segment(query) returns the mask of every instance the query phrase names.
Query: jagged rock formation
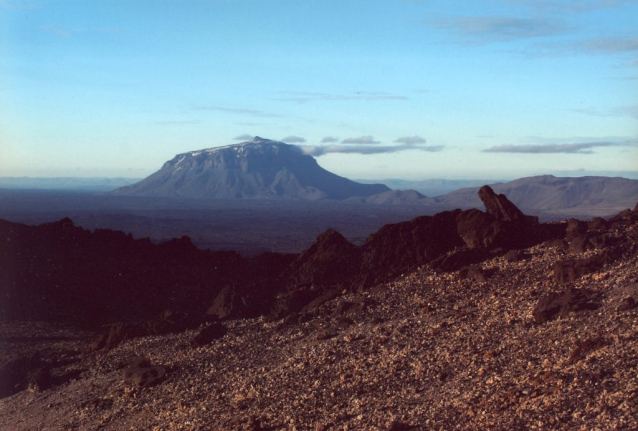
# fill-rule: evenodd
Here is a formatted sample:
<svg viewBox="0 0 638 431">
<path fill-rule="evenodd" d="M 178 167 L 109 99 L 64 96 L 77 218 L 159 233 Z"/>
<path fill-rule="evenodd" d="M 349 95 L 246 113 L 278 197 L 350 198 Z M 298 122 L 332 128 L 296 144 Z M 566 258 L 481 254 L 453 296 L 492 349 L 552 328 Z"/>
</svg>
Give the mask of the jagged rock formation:
<svg viewBox="0 0 638 431">
<path fill-rule="evenodd" d="M 252 141 L 231 145 L 206 149 L 179 154 L 164 164 L 160 170 L 135 184 L 117 189 L 111 194 L 126 196 L 180 197 L 213 199 L 299 199 L 312 201 L 326 199 L 342 200 L 357 196 L 365 197 L 389 191 L 387 186 L 379 184 L 360 184 L 334 174 L 320 167 L 312 156 L 304 154 L 298 147 L 281 142 L 255 137 Z"/>
<path fill-rule="evenodd" d="M 486 208 L 488 214 L 492 215 L 495 218 L 500 221 L 511 221 L 509 222 L 524 220 L 525 216 L 515 205 L 510 202 L 504 194 L 496 195 L 492 189 L 487 185 L 480 188 L 478 192 L 478 195 Z"/>
<path fill-rule="evenodd" d="M 99 229 L 92 232 L 75 226 L 69 218 L 58 222 L 45 224 L 35 227 L 0 220 L 0 293 L 3 299 L 0 303 L 0 320 L 31 319 L 56 320 L 69 320 L 90 325 L 99 325 L 120 320 L 135 321 L 154 319 L 166 309 L 203 313 L 219 291 L 226 285 L 233 284 L 257 283 L 261 280 L 274 278 L 292 261 L 290 256 L 269 254 L 254 258 L 245 258 L 235 252 L 212 252 L 197 249 L 187 237 L 153 245 L 148 239 L 135 239 L 121 232 Z"/>
</svg>

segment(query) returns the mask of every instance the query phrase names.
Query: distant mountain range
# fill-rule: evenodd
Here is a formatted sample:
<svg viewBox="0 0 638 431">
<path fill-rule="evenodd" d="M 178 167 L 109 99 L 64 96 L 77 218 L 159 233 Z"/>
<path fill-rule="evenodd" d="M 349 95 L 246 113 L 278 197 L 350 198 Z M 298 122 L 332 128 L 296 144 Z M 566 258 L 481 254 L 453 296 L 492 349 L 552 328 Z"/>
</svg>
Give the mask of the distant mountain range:
<svg viewBox="0 0 638 431">
<path fill-rule="evenodd" d="M 613 214 L 627 208 L 633 208 L 638 200 L 638 180 L 615 177 L 557 177 L 550 175 L 517 179 L 511 182 L 490 184 L 495 192 L 505 194 L 517 206 L 526 213 L 533 214 L 555 215 L 559 217 L 566 214 L 573 217 L 580 216 L 584 217 L 605 216 Z M 477 195 L 478 186 L 455 191 L 446 195 L 426 200 L 425 204 L 457 208 L 481 208 L 481 202 Z"/>
<path fill-rule="evenodd" d="M 413 190 L 428 197 L 433 197 L 440 196 L 464 188 L 474 187 L 478 188 L 486 184 L 496 183 L 501 181 L 494 179 L 487 180 L 471 179 L 436 179 L 414 180 L 392 179 L 386 179 L 382 180 L 354 180 L 365 184 L 374 183 L 381 183 L 393 190 Z"/>
<path fill-rule="evenodd" d="M 478 187 L 488 182 L 479 180 L 426 180 L 420 181 L 384 180 L 377 184 L 362 184 L 334 174 L 322 168 L 312 156 L 305 154 L 299 147 L 272 140 L 256 137 L 250 141 L 237 144 L 181 153 L 165 163 L 159 170 L 143 180 L 124 178 L 0 178 L 0 188 L 103 191 L 115 196 L 134 196 L 203 199 L 280 199 L 306 201 L 332 200 L 355 204 L 422 206 L 430 212 L 458 208 L 483 208 L 477 193 Z M 624 209 L 633 207 L 638 199 L 638 180 L 615 177 L 592 176 L 580 177 L 558 177 L 546 175 L 488 184 L 498 193 L 506 194 L 514 204 L 527 213 L 540 215 L 544 219 L 571 217 L 585 218 L 615 214 Z"/>
<path fill-rule="evenodd" d="M 364 197 L 390 191 L 387 186 L 380 184 L 361 184 L 334 174 L 320 167 L 312 156 L 304 154 L 298 147 L 271 140 L 255 137 L 252 141 L 179 154 L 163 165 L 161 169 L 138 183 L 115 190 L 113 195 L 232 199 L 242 198 L 257 199 L 297 199 L 314 201 L 325 199 L 342 200 L 354 197 Z"/>
<path fill-rule="evenodd" d="M 388 180 L 383 184 L 363 184 L 335 175 L 320 167 L 312 156 L 304 154 L 297 146 L 256 137 L 250 141 L 232 145 L 182 153 L 165 163 L 161 169 L 143 180 L 113 191 L 113 195 L 229 199 L 291 199 L 315 201 L 328 199 L 356 203 L 384 205 L 416 205 L 439 209 L 468 208 L 483 208 L 477 194 L 478 186 L 484 183 L 479 180 L 427 180 L 418 182 Z M 528 213 L 559 218 L 563 216 L 606 216 L 634 206 L 638 197 L 638 181 L 623 178 L 593 177 L 559 178 L 550 175 L 518 179 L 510 182 L 490 184 L 495 191 L 508 195 L 513 203 Z M 471 185 L 440 196 L 428 197 L 415 190 L 390 190 L 404 185 L 441 191 Z"/>
<path fill-rule="evenodd" d="M 0 189 L 26 189 L 49 190 L 64 190 L 87 191 L 109 191 L 138 182 L 141 178 L 125 178 L 119 177 L 115 178 L 101 177 L 91 177 L 87 178 L 75 177 L 0 177 Z"/>
</svg>

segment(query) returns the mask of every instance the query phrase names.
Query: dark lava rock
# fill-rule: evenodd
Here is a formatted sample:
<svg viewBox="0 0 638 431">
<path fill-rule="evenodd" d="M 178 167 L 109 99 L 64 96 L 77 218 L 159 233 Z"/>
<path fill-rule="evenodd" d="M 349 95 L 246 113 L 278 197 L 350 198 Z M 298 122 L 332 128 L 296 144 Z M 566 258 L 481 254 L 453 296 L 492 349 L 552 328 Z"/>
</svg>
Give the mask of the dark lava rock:
<svg viewBox="0 0 638 431">
<path fill-rule="evenodd" d="M 511 250 L 506 253 L 505 252 L 504 259 L 508 262 L 518 262 L 524 260 L 527 256 L 522 251 L 518 250 Z"/>
<path fill-rule="evenodd" d="M 630 296 L 628 296 L 621 300 L 618 306 L 617 310 L 620 311 L 627 311 L 637 307 L 638 305 L 638 304 L 634 298 Z"/>
<path fill-rule="evenodd" d="M 317 340 L 326 340 L 334 337 L 338 334 L 334 331 L 329 329 L 325 329 L 317 332 L 316 337 Z"/>
<path fill-rule="evenodd" d="M 476 209 L 471 209 L 460 213 L 456 218 L 458 235 L 462 238 L 466 246 L 472 249 L 481 248 L 502 247 L 507 240 L 512 237 L 512 233 L 509 228 L 509 225 L 498 220 L 491 215 Z"/>
<path fill-rule="evenodd" d="M 414 427 L 406 423 L 398 421 L 394 421 L 388 426 L 387 431 L 408 431 L 413 429 Z"/>
<path fill-rule="evenodd" d="M 576 312 L 584 310 L 594 310 L 600 307 L 599 298 L 596 293 L 583 290 L 570 288 L 562 292 L 553 294 L 541 299 L 533 311 L 534 319 L 536 323 L 541 324 L 558 318 L 567 316 L 571 312 Z"/>
<path fill-rule="evenodd" d="M 310 313 L 316 311 L 320 306 L 333 299 L 341 295 L 342 292 L 338 289 L 334 289 L 336 290 L 331 290 L 324 293 L 317 297 L 311 301 L 301 309 L 301 313 L 304 314 Z"/>
<path fill-rule="evenodd" d="M 39 368 L 34 369 L 30 370 L 27 374 L 27 389 L 34 391 L 40 391 L 45 390 L 53 386 L 53 382 L 50 368 L 46 365 Z"/>
<path fill-rule="evenodd" d="M 363 312 L 364 308 L 364 303 L 359 302 L 344 301 L 337 305 L 333 313 L 333 316 L 338 317 L 351 316 L 359 314 Z"/>
<path fill-rule="evenodd" d="M 216 297 L 207 311 L 207 315 L 220 320 L 233 318 L 248 317 L 249 311 L 248 301 L 246 297 L 242 297 L 236 289 L 230 286 L 226 286 Z"/>
<path fill-rule="evenodd" d="M 410 270 L 430 262 L 454 249 L 465 245 L 463 239 L 458 235 L 456 217 L 462 211 L 456 210 L 439 213 L 433 216 L 421 216 L 407 222 L 386 225 L 370 236 L 362 247 L 362 264 L 357 284 L 362 288 L 370 288 Z"/>
<path fill-rule="evenodd" d="M 432 261 L 431 266 L 440 271 L 453 271 L 461 269 L 464 267 L 484 261 L 494 256 L 493 252 L 485 248 L 477 248 L 475 249 L 465 249 L 455 250 Z"/>
<path fill-rule="evenodd" d="M 108 352 L 127 339 L 152 335 L 160 335 L 172 333 L 182 332 L 186 330 L 195 328 L 201 324 L 202 320 L 184 312 L 167 310 L 163 312 L 159 318 L 142 323 L 118 323 L 110 325 L 105 333 L 102 334 L 93 348 L 95 351 Z"/>
<path fill-rule="evenodd" d="M 214 252 L 196 249 L 187 237 L 155 245 L 147 239 L 135 239 L 126 233 L 99 228 L 92 232 L 74 225 L 68 218 L 58 222 L 32 226 L 0 221 L 0 273 L 4 277 L 0 287 L 0 298 L 10 298 L 0 302 L 0 318 L 12 320 L 61 320 L 92 329 L 113 322 L 151 319 L 167 308 L 202 313 L 201 304 L 211 302 L 220 286 L 248 277 L 253 271 L 253 261 L 234 252 Z"/>
<path fill-rule="evenodd" d="M 609 344 L 604 338 L 598 337 L 592 337 L 578 342 L 574 349 L 572 350 L 566 364 L 573 364 L 583 359 L 591 352 L 599 349 Z"/>
<path fill-rule="evenodd" d="M 31 381 L 37 380 L 35 374 L 38 370 L 42 369 L 44 365 L 40 354 L 36 352 L 32 354 L 17 356 L 11 356 L 0 363 L 0 398 L 8 397 L 27 388 Z"/>
<path fill-rule="evenodd" d="M 108 352 L 125 340 L 143 335 L 141 325 L 126 323 L 117 323 L 109 326 L 108 330 L 100 336 L 93 348 L 95 351 Z"/>
<path fill-rule="evenodd" d="M 546 240 L 542 243 L 542 246 L 546 248 L 563 248 L 566 246 L 565 239 L 555 238 L 554 239 L 550 239 Z"/>
<path fill-rule="evenodd" d="M 572 218 L 567 221 L 566 234 L 566 238 L 569 242 L 576 237 L 587 232 L 588 228 L 588 223 Z"/>
<path fill-rule="evenodd" d="M 607 251 L 606 249 L 603 253 L 586 258 L 580 259 L 571 259 L 559 261 L 554 264 L 553 270 L 556 281 L 560 283 L 568 283 L 573 282 L 582 276 L 600 269 L 614 260 L 615 254 L 613 250 Z"/>
<path fill-rule="evenodd" d="M 609 225 L 609 223 L 604 219 L 600 217 L 597 217 L 590 220 L 587 225 L 587 230 L 588 232 L 597 231 L 604 231 L 608 229 Z"/>
<path fill-rule="evenodd" d="M 487 213 L 491 215 L 500 221 L 517 221 L 526 219 L 526 216 L 511 202 L 507 198 L 504 194 L 496 194 L 491 187 L 485 185 L 479 189 L 478 194 L 486 208 Z"/>
<path fill-rule="evenodd" d="M 459 271 L 459 275 L 460 279 L 466 279 L 473 280 L 479 282 L 483 282 L 487 281 L 486 275 L 480 267 L 476 266 L 469 266 L 471 267 L 464 268 Z"/>
<path fill-rule="evenodd" d="M 346 240 L 343 236 L 336 231 L 331 229 L 320 234 L 312 246 L 299 255 L 298 259 L 292 263 L 288 273 L 288 285 L 293 289 L 304 287 L 309 287 L 315 290 L 325 291 L 326 289 L 344 285 L 349 280 L 358 273 L 361 260 L 359 248 Z"/>
<path fill-rule="evenodd" d="M 166 369 L 162 366 L 153 366 L 147 358 L 139 358 L 132 362 L 124 371 L 124 379 L 127 384 L 140 388 L 152 386 L 161 382 L 166 377 Z"/>
<path fill-rule="evenodd" d="M 191 342 L 192 346 L 203 346 L 209 344 L 215 340 L 222 338 L 228 331 L 226 327 L 220 323 L 212 323 L 201 329 Z"/>
<path fill-rule="evenodd" d="M 165 310 L 160 316 L 159 318 L 144 323 L 143 328 L 144 335 L 159 335 L 182 332 L 186 330 L 195 328 L 202 323 L 203 319 L 187 312 L 171 310 Z"/>
<path fill-rule="evenodd" d="M 567 250 L 568 254 L 580 254 L 588 250 L 596 249 L 596 247 L 592 239 L 591 235 L 585 234 L 580 234 L 570 240 Z"/>
<path fill-rule="evenodd" d="M 347 317 L 341 317 L 336 320 L 335 324 L 335 328 L 343 330 L 346 329 L 354 324 L 353 320 Z"/>
</svg>

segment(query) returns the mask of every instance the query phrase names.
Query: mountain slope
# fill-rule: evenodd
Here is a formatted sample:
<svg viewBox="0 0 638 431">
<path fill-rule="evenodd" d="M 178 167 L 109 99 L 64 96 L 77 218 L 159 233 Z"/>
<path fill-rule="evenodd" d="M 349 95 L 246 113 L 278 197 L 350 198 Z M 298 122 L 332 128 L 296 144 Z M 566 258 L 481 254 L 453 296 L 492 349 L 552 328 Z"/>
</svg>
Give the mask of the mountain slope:
<svg viewBox="0 0 638 431">
<path fill-rule="evenodd" d="M 572 215 L 604 216 L 616 213 L 625 208 L 632 208 L 638 198 L 638 180 L 633 180 L 616 177 L 556 177 L 549 175 L 524 178 L 506 183 L 499 183 L 491 185 L 495 192 L 505 194 L 517 206 L 526 213 L 554 213 L 559 215 L 567 210 Z M 434 199 L 430 201 L 446 207 L 457 208 L 482 208 L 481 202 L 477 195 L 478 188 L 465 188 Z"/>
<path fill-rule="evenodd" d="M 164 164 L 160 170 L 136 184 L 115 190 L 114 195 L 232 199 L 243 198 L 261 199 L 280 198 L 309 200 L 334 199 L 339 200 L 357 196 L 367 196 L 389 191 L 389 187 L 379 184 L 360 184 L 334 174 L 320 167 L 312 156 L 303 154 L 297 147 L 272 140 L 256 137 L 251 141 L 238 144 L 195 151 L 179 154 Z"/>
</svg>

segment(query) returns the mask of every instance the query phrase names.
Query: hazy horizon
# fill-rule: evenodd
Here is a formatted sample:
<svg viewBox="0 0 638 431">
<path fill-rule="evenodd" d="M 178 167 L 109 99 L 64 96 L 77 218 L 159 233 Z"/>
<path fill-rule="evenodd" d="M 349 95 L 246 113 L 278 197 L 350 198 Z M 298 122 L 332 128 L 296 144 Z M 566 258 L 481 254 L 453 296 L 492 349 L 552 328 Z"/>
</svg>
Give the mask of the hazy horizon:
<svg viewBox="0 0 638 431">
<path fill-rule="evenodd" d="M 533 0 L 466 2 L 377 0 L 362 2 L 225 1 L 161 2 L 139 1 L 130 3 L 30 0 L 0 0 L 0 171 L 3 177 L 146 177 L 177 153 L 241 142 L 256 135 L 301 146 L 327 170 L 352 179 L 511 179 L 536 175 L 576 176 L 638 171 L 638 0 L 537 1 Z"/>
</svg>

